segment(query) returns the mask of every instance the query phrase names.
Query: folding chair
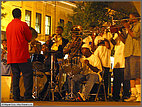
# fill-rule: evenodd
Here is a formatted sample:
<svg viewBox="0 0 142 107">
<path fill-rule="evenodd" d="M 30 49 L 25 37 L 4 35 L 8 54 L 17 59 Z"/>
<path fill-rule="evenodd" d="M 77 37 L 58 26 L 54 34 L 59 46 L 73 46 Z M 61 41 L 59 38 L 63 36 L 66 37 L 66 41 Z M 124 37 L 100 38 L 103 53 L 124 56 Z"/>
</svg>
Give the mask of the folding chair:
<svg viewBox="0 0 142 107">
<path fill-rule="evenodd" d="M 95 95 L 96 97 L 95 96 L 95 101 L 97 101 L 98 97 L 101 87 L 102 85 L 103 87 L 104 94 L 103 92 L 103 94 L 105 98 L 105 101 L 107 101 L 105 89 L 104 80 L 104 68 L 101 73 L 102 73 L 101 77 L 102 77 L 101 81 L 94 83 L 99 85 L 97 91 L 97 93 L 93 93 L 89 95 Z"/>
<path fill-rule="evenodd" d="M 97 93 L 94 93 L 90 94 L 92 93 L 88 94 L 91 96 L 95 96 L 95 101 L 97 101 L 98 97 L 101 87 L 102 85 L 103 87 L 104 94 L 103 92 L 103 94 L 105 98 L 105 101 L 107 101 L 105 89 L 104 80 L 104 76 L 105 68 L 104 70 L 103 65 L 102 67 L 101 78 L 103 79 L 99 80 L 101 81 L 94 83 L 99 85 L 97 91 Z M 86 84 L 86 81 L 85 81 L 82 83 L 84 87 L 84 84 Z M 101 63 L 101 64 L 102 66 L 102 61 L 101 60 L 99 56 L 97 57 L 100 59 Z"/>
<path fill-rule="evenodd" d="M 104 80 L 104 68 L 101 73 L 101 77 L 102 77 L 101 81 L 95 83 L 94 85 L 98 84 L 99 86 L 97 88 L 97 93 L 93 93 L 93 92 L 89 94 L 91 96 L 95 96 L 95 101 L 97 101 L 99 95 L 104 95 L 105 99 L 105 101 L 107 101 L 105 89 Z M 99 94 L 101 87 L 102 85 L 103 87 L 103 94 Z M 85 86 L 86 82 L 87 81 L 84 81 L 80 84 L 82 84 L 82 90 L 84 86 Z"/>
</svg>

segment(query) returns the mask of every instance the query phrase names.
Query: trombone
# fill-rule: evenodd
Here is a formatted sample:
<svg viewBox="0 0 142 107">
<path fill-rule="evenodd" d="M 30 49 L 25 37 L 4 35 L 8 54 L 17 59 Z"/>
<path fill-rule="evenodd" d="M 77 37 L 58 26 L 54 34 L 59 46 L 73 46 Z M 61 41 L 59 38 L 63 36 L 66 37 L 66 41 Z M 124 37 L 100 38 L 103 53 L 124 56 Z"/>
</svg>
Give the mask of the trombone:
<svg viewBox="0 0 142 107">
<path fill-rule="evenodd" d="M 134 18 L 130 18 L 117 20 L 113 20 L 113 22 L 116 22 L 127 21 L 131 20 L 136 19 L 140 20 L 142 18 L 140 17 L 136 17 Z"/>
</svg>

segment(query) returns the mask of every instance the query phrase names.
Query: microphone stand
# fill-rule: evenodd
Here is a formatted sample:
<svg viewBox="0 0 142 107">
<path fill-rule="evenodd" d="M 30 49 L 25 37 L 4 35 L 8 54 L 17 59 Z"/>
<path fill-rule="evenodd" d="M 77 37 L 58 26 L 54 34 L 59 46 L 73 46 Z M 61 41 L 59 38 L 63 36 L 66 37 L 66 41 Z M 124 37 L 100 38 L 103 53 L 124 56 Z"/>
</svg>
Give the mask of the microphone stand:
<svg viewBox="0 0 142 107">
<path fill-rule="evenodd" d="M 70 77 L 71 83 L 71 93 L 68 95 L 72 95 L 70 97 L 72 100 L 73 96 L 73 80 L 72 79 L 74 75 L 73 76 L 72 65 L 73 65 L 72 62 L 72 57 L 71 59 L 71 73 Z"/>
<path fill-rule="evenodd" d="M 51 84 L 51 90 L 50 88 L 52 96 L 52 101 L 54 101 L 54 91 L 53 82 L 54 84 L 53 79 L 53 73 L 55 70 L 55 64 L 54 57 L 55 53 L 53 52 L 51 52 L 51 81 L 50 86 Z"/>
</svg>

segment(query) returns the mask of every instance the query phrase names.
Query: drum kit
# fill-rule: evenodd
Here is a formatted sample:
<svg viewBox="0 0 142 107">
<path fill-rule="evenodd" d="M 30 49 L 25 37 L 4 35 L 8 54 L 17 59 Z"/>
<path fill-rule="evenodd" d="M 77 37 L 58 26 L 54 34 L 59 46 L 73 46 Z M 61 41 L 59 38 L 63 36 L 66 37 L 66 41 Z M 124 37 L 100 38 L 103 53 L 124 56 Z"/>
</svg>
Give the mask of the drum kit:
<svg viewBox="0 0 142 107">
<path fill-rule="evenodd" d="M 32 97 L 36 100 L 44 101 L 46 100 L 55 101 L 55 97 L 59 97 L 55 95 L 55 93 L 59 93 L 57 94 L 62 98 L 60 99 L 65 99 L 62 94 L 62 90 L 59 89 L 59 84 L 56 83 L 56 81 L 59 82 L 59 79 L 55 80 L 54 78 L 57 78 L 53 75 L 56 69 L 54 68 L 55 64 L 54 57 L 56 53 L 55 51 L 51 51 L 51 68 L 50 72 L 45 72 L 45 66 L 42 62 L 38 61 L 36 61 L 32 62 L 33 70 L 33 93 Z M 70 77 L 68 78 L 72 79 L 73 76 L 81 72 L 81 67 L 77 58 L 72 58 L 72 62 L 70 61 L 71 59 L 68 59 L 68 62 L 62 62 L 61 72 L 64 73 Z M 24 93 L 25 91 L 24 87 L 23 76 L 21 76 L 20 79 L 20 84 L 19 82 L 20 90 L 20 96 L 23 97 L 24 97 Z M 71 88 L 71 93 L 68 94 L 70 97 L 71 100 L 73 97 L 73 89 L 72 84 L 70 88 Z M 48 86 L 45 85 L 49 84 L 48 85 Z M 62 78 L 61 76 L 60 79 Z"/>
<path fill-rule="evenodd" d="M 42 61 L 38 60 L 32 62 L 33 70 L 33 92 L 32 97 L 37 100 L 40 101 L 50 100 L 51 101 L 55 101 L 56 94 L 54 93 L 58 93 L 58 95 L 62 98 L 60 99 L 65 99 L 65 96 L 62 95 L 63 90 L 59 87 L 59 79 L 61 79 L 63 75 L 59 78 L 57 78 L 57 75 L 54 75 L 57 69 L 56 70 L 55 59 L 57 51 L 52 50 L 48 52 L 51 54 L 51 66 L 50 71 L 46 72 L 46 69 L 44 63 Z M 68 75 L 71 80 L 72 80 L 73 76 L 81 72 L 82 68 L 81 69 L 80 59 L 81 55 L 77 55 L 76 48 L 74 54 L 70 57 L 68 59 L 62 61 L 61 68 L 59 72 L 63 72 L 61 73 L 64 74 Z M 23 97 L 24 97 L 25 88 L 24 87 L 23 77 L 21 74 L 19 86 L 20 88 L 20 96 Z M 71 100 L 73 97 L 73 90 L 72 81 L 71 83 L 71 87 L 67 87 L 70 88 L 71 88 L 71 93 L 69 93 Z M 79 46 L 81 46 L 80 44 Z M 66 61 L 67 60 L 67 63 Z"/>
</svg>

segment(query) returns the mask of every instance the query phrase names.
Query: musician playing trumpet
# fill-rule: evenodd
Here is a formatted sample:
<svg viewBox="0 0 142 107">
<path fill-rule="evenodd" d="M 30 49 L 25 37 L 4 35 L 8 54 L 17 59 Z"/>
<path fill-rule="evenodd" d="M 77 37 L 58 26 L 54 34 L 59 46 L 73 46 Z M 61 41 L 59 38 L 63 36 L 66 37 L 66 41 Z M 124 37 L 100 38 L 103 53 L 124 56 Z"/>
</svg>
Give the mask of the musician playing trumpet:
<svg viewBox="0 0 142 107">
<path fill-rule="evenodd" d="M 124 50 L 125 62 L 124 81 L 125 80 L 130 80 L 131 90 L 131 97 L 128 99 L 123 100 L 126 101 L 141 101 L 141 93 L 140 76 L 140 64 L 141 48 L 141 41 L 140 37 L 141 29 L 141 24 L 138 18 L 136 18 L 140 16 L 139 15 L 138 13 L 131 13 L 129 16 L 129 22 L 123 23 L 123 25 L 127 31 L 128 32 L 126 36 L 126 38 L 124 38 L 124 36 L 123 32 L 119 31 L 116 32 L 120 38 L 125 44 Z"/>
</svg>

